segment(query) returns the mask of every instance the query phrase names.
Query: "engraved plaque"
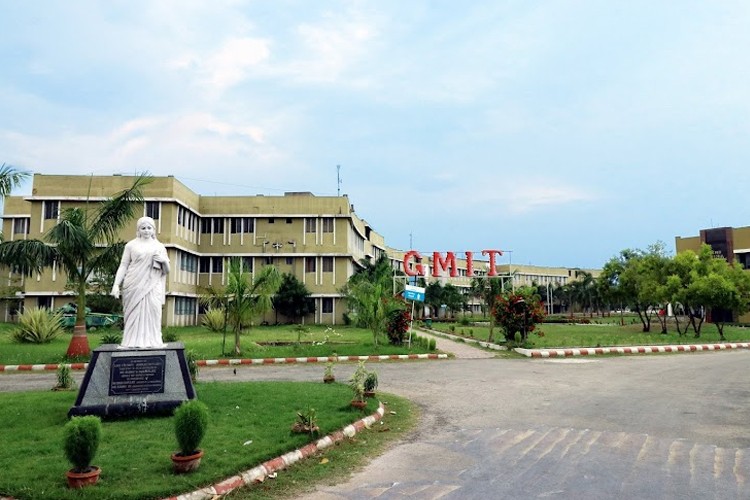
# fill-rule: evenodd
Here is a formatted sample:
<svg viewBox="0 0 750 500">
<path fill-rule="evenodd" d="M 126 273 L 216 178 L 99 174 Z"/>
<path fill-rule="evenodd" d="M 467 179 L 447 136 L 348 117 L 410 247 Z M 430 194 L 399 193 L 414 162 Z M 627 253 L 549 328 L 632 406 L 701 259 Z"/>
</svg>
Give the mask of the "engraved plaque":
<svg viewBox="0 0 750 500">
<path fill-rule="evenodd" d="M 164 393 L 165 367 L 165 355 L 112 358 L 109 391 L 110 396 L 142 394 Z"/>
</svg>

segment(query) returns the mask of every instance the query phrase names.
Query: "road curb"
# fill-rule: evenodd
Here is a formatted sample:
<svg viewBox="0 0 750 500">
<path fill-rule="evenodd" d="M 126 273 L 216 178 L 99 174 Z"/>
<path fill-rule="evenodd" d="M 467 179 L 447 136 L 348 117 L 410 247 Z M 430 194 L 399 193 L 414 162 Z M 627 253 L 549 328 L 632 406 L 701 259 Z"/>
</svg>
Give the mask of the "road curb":
<svg viewBox="0 0 750 500">
<path fill-rule="evenodd" d="M 176 496 L 169 497 L 165 500 L 192 500 L 211 499 L 217 496 L 226 494 L 240 487 L 247 486 L 264 481 L 270 474 L 288 467 L 342 441 L 353 437 L 364 429 L 369 428 L 377 422 L 381 420 L 385 412 L 385 408 L 381 402 L 377 411 L 373 414 L 359 420 L 314 442 L 288 453 L 267 461 L 260 465 L 207 487 Z"/>
<path fill-rule="evenodd" d="M 557 358 L 581 356 L 591 356 L 613 354 L 652 354 L 682 352 L 706 352 L 739 349 L 750 349 L 750 343 L 724 343 L 722 344 L 696 344 L 652 346 L 612 347 L 582 348 L 552 349 L 527 349 L 519 348 L 513 349 L 518 353 L 531 358 Z"/>
<path fill-rule="evenodd" d="M 359 361 L 381 361 L 404 360 L 433 360 L 450 358 L 447 354 L 410 354 L 406 355 L 385 355 L 351 356 L 311 357 L 287 358 L 258 358 L 236 359 L 202 360 L 197 361 L 198 366 L 204 367 L 238 365 L 263 365 L 332 362 Z M 61 364 L 23 364 L 21 365 L 0 365 L 0 372 L 33 372 L 56 371 Z M 73 370 L 86 370 L 88 363 L 72 363 L 67 365 Z"/>
</svg>

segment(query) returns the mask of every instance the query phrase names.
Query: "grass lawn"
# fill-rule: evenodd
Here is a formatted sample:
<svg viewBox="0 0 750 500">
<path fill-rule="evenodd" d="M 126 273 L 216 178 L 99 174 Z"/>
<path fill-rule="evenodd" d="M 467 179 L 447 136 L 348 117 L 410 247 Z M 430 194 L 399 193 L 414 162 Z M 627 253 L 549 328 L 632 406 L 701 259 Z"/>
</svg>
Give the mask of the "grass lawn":
<svg viewBox="0 0 750 500">
<path fill-rule="evenodd" d="M 668 334 L 661 334 L 658 322 L 652 322 L 651 333 L 643 333 L 641 322 L 633 323 L 628 320 L 621 327 L 619 317 L 602 318 L 593 318 L 600 322 L 588 324 L 571 324 L 545 323 L 537 326 L 537 330 L 528 337 L 535 348 L 619 346 L 712 343 L 720 342 L 717 327 L 712 324 L 704 324 L 701 330 L 701 337 L 696 339 L 692 333 L 682 336 L 677 334 L 673 323 L 668 324 Z M 446 333 L 487 341 L 489 334 L 489 326 L 464 326 L 457 324 L 433 323 L 433 328 Z M 724 332 L 727 342 L 750 342 L 750 327 L 726 326 Z M 494 335 L 496 340 L 503 339 L 503 331 L 495 326 Z M 542 332 L 544 336 L 539 336 L 536 332 Z"/>
<path fill-rule="evenodd" d="M 120 498 L 124 499 L 157 498 L 187 492 L 223 479 L 304 445 L 312 440 L 310 436 L 290 433 L 290 428 L 296 419 L 296 411 L 315 408 L 321 437 L 377 410 L 377 401 L 371 400 L 365 413 L 350 407 L 351 391 L 345 384 L 274 382 L 249 382 L 245 383 L 197 383 L 196 388 L 199 399 L 208 405 L 210 412 L 209 430 L 201 446 L 205 453 L 201 466 L 195 473 L 180 476 L 172 474 L 170 455 L 177 448 L 171 417 L 136 418 L 104 421 L 101 446 L 92 463 L 103 468 L 98 485 L 74 492 L 66 487 L 65 471 L 70 468 L 62 451 L 62 429 L 67 420 L 67 412 L 75 400 L 76 392 L 33 392 L 0 394 L 0 426 L 3 430 L 3 445 L 0 449 L 0 496 L 9 495 L 19 498 L 52 499 Z M 264 485 L 259 485 L 237 494 L 236 498 L 257 498 L 259 493 L 272 496 L 304 487 L 307 483 L 344 475 L 351 467 L 350 458 L 356 463 L 380 450 L 385 440 L 396 438 L 414 426 L 415 416 L 410 402 L 392 395 L 381 395 L 389 404 L 382 423 L 356 437 L 352 442 L 335 446 L 293 468 L 295 473 L 279 472 L 277 494 Z"/>
<path fill-rule="evenodd" d="M 307 326 L 304 333 L 300 333 L 295 325 L 255 327 L 241 335 L 242 354 L 238 356 L 233 354 L 234 337 L 231 332 L 227 332 L 225 350 L 226 355 L 222 356 L 222 335 L 200 326 L 190 327 L 169 327 L 164 329 L 164 337 L 175 334 L 177 339 L 185 344 L 186 349 L 195 351 L 198 359 L 218 359 L 224 357 L 235 358 L 304 357 L 340 355 L 380 355 L 422 353 L 427 350 L 414 345 L 410 351 L 407 346 L 390 346 L 385 337 L 381 338 L 377 347 L 373 343 L 372 334 L 369 330 L 344 326 L 327 327 L 322 325 Z M 71 332 L 63 334 L 48 344 L 20 344 L 12 340 L 11 333 L 15 326 L 7 323 L 0 323 L 0 365 L 57 363 L 64 362 Z M 102 344 L 101 337 L 106 334 L 122 334 L 118 329 L 100 329 L 89 331 L 89 343 L 92 350 Z M 266 341 L 276 345 L 263 345 Z"/>
</svg>

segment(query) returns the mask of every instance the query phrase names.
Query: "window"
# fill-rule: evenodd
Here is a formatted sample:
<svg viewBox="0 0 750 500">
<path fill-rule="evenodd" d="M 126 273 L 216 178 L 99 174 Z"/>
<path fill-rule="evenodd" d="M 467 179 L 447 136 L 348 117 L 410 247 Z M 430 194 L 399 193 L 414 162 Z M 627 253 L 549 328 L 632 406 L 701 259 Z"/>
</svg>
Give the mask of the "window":
<svg viewBox="0 0 750 500">
<path fill-rule="evenodd" d="M 160 206 L 159 202 L 151 201 L 147 201 L 145 204 L 145 215 L 154 219 L 159 219 L 160 215 Z M 180 208 L 178 212 L 178 219 L 181 224 L 182 212 L 182 208 Z"/>
<path fill-rule="evenodd" d="M 224 219 L 220 217 L 214 217 L 213 219 L 212 217 L 213 223 L 213 232 L 216 234 L 223 234 L 224 232 Z"/>
<path fill-rule="evenodd" d="M 184 252 L 180 252 L 180 270 L 187 271 L 192 273 L 196 272 L 198 264 L 198 258 L 195 256 Z"/>
<path fill-rule="evenodd" d="M 189 315 L 193 314 L 195 310 L 196 300 L 195 298 L 187 297 L 176 297 L 174 309 L 175 315 Z"/>
<path fill-rule="evenodd" d="M 250 233 L 254 232 L 254 219 L 247 217 L 234 217 L 230 219 L 231 227 L 231 231 L 233 234 L 244 233 Z"/>
<path fill-rule="evenodd" d="M 334 229 L 334 219 L 332 218 L 324 218 L 322 221 L 322 231 L 325 233 L 332 233 Z"/>
<path fill-rule="evenodd" d="M 273 265 L 273 257 L 266 257 L 265 260 L 265 265 Z"/>
<path fill-rule="evenodd" d="M 317 220 L 314 218 L 305 218 L 305 229 L 306 233 L 315 233 L 317 228 L 317 223 L 316 225 Z"/>
<path fill-rule="evenodd" d="M 242 257 L 242 268 L 244 272 L 252 273 L 253 269 L 253 258 L 251 257 Z"/>
<path fill-rule="evenodd" d="M 333 313 L 333 298 L 328 297 L 330 298 L 323 298 L 322 301 L 322 312 L 325 313 L 329 313 L 327 314 Z"/>
<path fill-rule="evenodd" d="M 211 219 L 209 218 L 202 218 L 201 221 L 201 233 L 203 234 L 207 234 L 211 232 Z"/>
<path fill-rule="evenodd" d="M 44 204 L 44 218 L 48 220 L 51 219 L 57 219 L 59 214 L 60 208 L 60 201 L 46 201 L 42 204 Z"/>
<path fill-rule="evenodd" d="M 37 298 L 37 305 L 39 309 L 44 308 L 51 309 L 52 305 L 52 298 L 48 296 L 41 296 Z"/>
<path fill-rule="evenodd" d="M 275 222 L 274 218 L 269 218 L 268 220 L 268 224 L 274 224 Z"/>
<path fill-rule="evenodd" d="M 14 234 L 29 234 L 29 222 L 30 222 L 29 218 L 15 218 L 14 223 L 13 230 Z"/>
<path fill-rule="evenodd" d="M 209 257 L 200 257 L 199 262 L 199 272 L 202 273 L 209 273 L 210 271 L 210 266 L 211 258 Z"/>
<path fill-rule="evenodd" d="M 293 258 L 291 257 L 286 257 L 286 261 L 285 261 L 287 265 L 292 265 L 293 263 Z"/>
<path fill-rule="evenodd" d="M 292 219 L 290 218 L 286 218 L 286 224 L 292 224 Z"/>
<path fill-rule="evenodd" d="M 222 273 L 223 271 L 223 258 L 221 257 L 213 257 L 212 260 L 212 272 L 217 273 Z"/>
<path fill-rule="evenodd" d="M 243 231 L 246 233 L 253 233 L 254 231 L 254 219 L 249 217 L 245 217 L 247 218 L 244 218 L 243 227 Z"/>
<path fill-rule="evenodd" d="M 314 257 L 306 257 L 305 260 L 305 272 L 310 273 L 315 272 L 316 270 L 316 258 Z"/>
<path fill-rule="evenodd" d="M 323 272 L 333 272 L 333 265 L 334 261 L 333 257 L 323 257 L 322 262 Z"/>
</svg>

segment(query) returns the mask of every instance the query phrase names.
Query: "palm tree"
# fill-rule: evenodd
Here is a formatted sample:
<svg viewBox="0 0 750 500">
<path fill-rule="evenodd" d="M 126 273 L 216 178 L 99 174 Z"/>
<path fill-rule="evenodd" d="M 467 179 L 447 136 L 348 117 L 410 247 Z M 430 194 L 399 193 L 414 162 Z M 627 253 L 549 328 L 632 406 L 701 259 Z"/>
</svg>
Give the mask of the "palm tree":
<svg viewBox="0 0 750 500">
<path fill-rule="evenodd" d="M 19 187 L 21 183 L 29 177 L 29 172 L 19 170 L 4 163 L 0 167 L 0 200 L 1 200 L 10 195 L 13 188 Z"/>
<path fill-rule="evenodd" d="M 254 319 L 261 317 L 273 308 L 272 299 L 278 290 L 281 282 L 281 276 L 275 266 L 264 266 L 254 279 L 250 273 L 245 270 L 240 258 L 235 257 L 230 260 L 229 272 L 227 276 L 227 284 L 224 291 L 227 298 L 226 303 L 227 318 L 232 327 L 235 339 L 234 354 L 241 355 L 240 336 L 244 326 L 251 324 Z"/>
<path fill-rule="evenodd" d="M 43 241 L 34 239 L 12 241 L 0 243 L 0 263 L 28 276 L 58 264 L 64 269 L 70 285 L 76 292 L 77 311 L 74 332 L 67 351 L 67 357 L 86 356 L 90 353 L 85 322 L 87 280 L 106 269 L 112 269 L 112 263 L 118 261 L 123 251 L 124 242 L 118 240 L 119 233 L 126 223 L 135 217 L 137 208 L 142 207 L 143 197 L 142 188 L 153 179 L 146 174 L 137 177 L 132 186 L 98 205 L 95 211 L 90 206 L 67 208 L 61 212 L 59 222 L 44 235 Z"/>
</svg>

